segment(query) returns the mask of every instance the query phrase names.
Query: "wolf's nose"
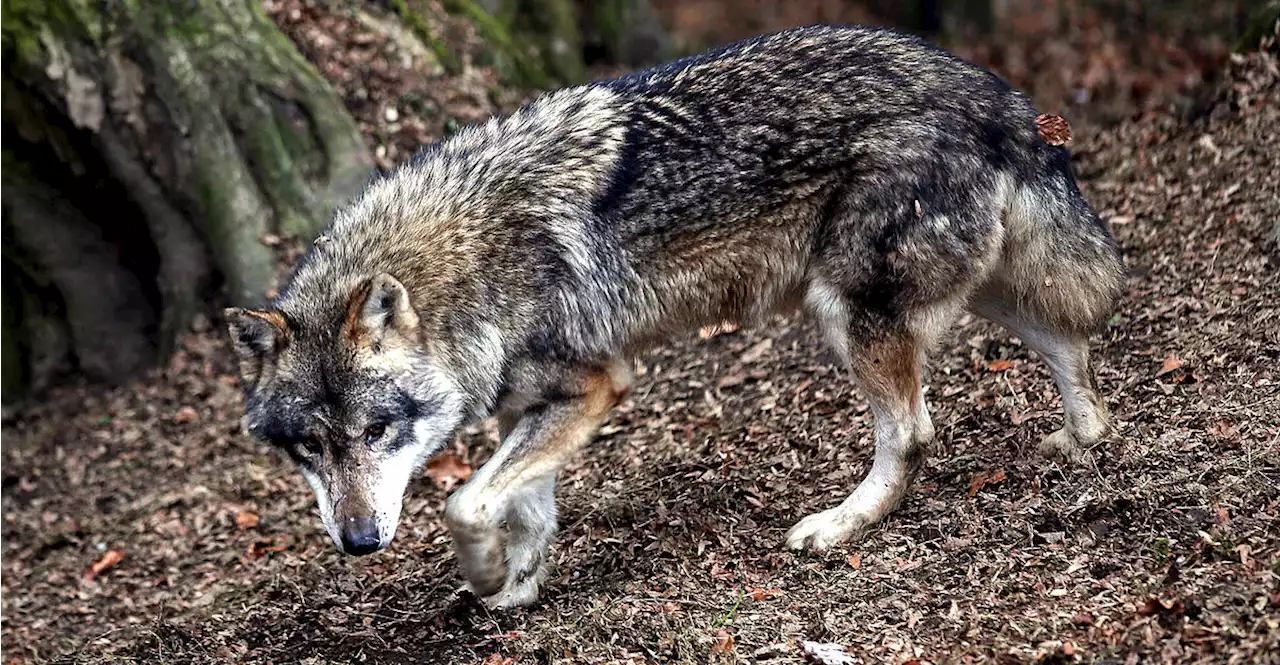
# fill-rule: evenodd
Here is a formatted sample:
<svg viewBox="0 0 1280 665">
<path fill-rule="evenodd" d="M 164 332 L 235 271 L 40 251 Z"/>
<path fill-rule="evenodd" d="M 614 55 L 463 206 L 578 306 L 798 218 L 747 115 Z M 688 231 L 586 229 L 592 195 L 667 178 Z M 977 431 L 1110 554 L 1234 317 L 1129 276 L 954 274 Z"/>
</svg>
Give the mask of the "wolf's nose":
<svg viewBox="0 0 1280 665">
<path fill-rule="evenodd" d="M 372 553 L 380 549 L 380 539 L 376 521 L 373 517 L 365 516 L 347 516 L 343 523 L 341 537 L 343 548 L 346 553 L 353 555 L 364 555 Z"/>
</svg>

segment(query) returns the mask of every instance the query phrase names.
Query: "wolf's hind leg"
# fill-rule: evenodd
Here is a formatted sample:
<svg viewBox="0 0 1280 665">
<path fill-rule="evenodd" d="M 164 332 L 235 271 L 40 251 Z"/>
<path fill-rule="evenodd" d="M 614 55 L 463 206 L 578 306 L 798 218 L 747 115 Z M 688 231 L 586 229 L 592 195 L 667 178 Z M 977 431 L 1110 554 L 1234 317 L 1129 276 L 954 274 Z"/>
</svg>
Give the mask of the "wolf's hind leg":
<svg viewBox="0 0 1280 665">
<path fill-rule="evenodd" d="M 941 328 L 954 308 L 948 307 L 924 326 L 905 325 L 898 329 L 858 328 L 869 336 L 851 335 L 844 303 L 819 287 L 810 291 L 809 307 L 819 318 L 835 351 L 853 370 L 871 406 L 876 437 L 874 458 L 871 470 L 850 496 L 834 508 L 805 517 L 787 533 L 788 548 L 823 552 L 830 546 L 849 539 L 881 519 L 896 507 L 908 490 L 923 462 L 934 431 L 923 397 L 921 382 L 921 364 L 932 337 L 941 331 L 927 328 Z"/>
<path fill-rule="evenodd" d="M 446 519 L 453 535 L 458 559 L 470 587 L 489 607 L 511 607 L 533 603 L 543 575 L 545 554 L 556 530 L 554 486 L 557 473 L 575 452 L 592 439 L 611 407 L 618 402 L 630 386 L 630 372 L 622 363 L 615 363 L 561 387 L 568 393 L 556 400 L 530 407 L 513 425 L 496 452 L 447 502 Z"/>
<path fill-rule="evenodd" d="M 1022 339 L 1045 360 L 1062 399 L 1064 411 L 1064 426 L 1046 437 L 1039 446 L 1040 454 L 1073 462 L 1082 461 L 1085 450 L 1107 435 L 1110 430 L 1108 410 L 1098 388 L 1090 357 L 1088 337 L 1087 333 L 1057 332 L 1048 327 L 1019 316 L 999 301 L 989 298 L 980 298 L 973 309 L 983 316 L 1000 324 Z"/>
</svg>

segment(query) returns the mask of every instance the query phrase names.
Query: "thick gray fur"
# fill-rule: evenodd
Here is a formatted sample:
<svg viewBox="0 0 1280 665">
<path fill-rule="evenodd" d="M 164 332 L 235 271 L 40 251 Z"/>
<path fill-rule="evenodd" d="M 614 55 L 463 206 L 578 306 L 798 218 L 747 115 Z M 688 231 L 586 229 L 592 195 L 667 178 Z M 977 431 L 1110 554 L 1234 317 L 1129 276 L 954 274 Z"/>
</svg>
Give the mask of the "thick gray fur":
<svg viewBox="0 0 1280 665">
<path fill-rule="evenodd" d="M 249 432 L 289 449 L 316 490 L 331 536 L 343 546 L 343 520 L 375 514 L 385 547 L 395 530 L 400 498 L 336 499 L 402 493 L 408 478 L 388 465 L 417 465 L 445 445 L 464 422 L 497 414 L 504 421 L 505 440 L 493 458 L 451 498 L 447 514 L 470 586 L 494 606 L 521 605 L 535 600 L 545 550 L 554 532 L 554 474 L 627 391 L 632 358 L 655 344 L 722 321 L 748 325 L 799 307 L 818 319 L 839 358 L 851 368 L 871 400 L 877 428 L 877 456 L 867 480 L 840 506 L 802 520 L 787 537 L 789 546 L 821 551 L 876 522 L 902 499 L 933 434 L 918 379 L 923 358 L 941 333 L 965 307 L 1004 324 L 1046 357 L 1064 399 L 1064 427 L 1046 439 L 1044 450 L 1076 459 L 1110 429 L 1090 365 L 1087 340 L 1109 317 L 1123 282 L 1123 268 L 1112 236 L 1075 187 L 1067 151 L 1040 138 L 1031 102 L 991 73 L 905 34 L 878 28 L 814 26 L 751 39 L 625 77 L 551 92 L 508 117 L 464 129 L 370 186 L 338 215 L 271 307 L 261 312 L 229 311 L 230 329 L 243 363 Z"/>
</svg>

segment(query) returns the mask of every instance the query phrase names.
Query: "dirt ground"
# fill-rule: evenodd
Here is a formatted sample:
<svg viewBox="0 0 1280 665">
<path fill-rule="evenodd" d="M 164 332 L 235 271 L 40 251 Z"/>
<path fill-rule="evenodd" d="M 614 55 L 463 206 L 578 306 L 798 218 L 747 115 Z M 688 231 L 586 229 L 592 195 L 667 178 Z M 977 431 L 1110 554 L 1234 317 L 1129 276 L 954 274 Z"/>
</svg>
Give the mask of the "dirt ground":
<svg viewBox="0 0 1280 665">
<path fill-rule="evenodd" d="M 863 540 L 820 557 L 785 552 L 782 535 L 799 517 L 838 503 L 868 468 L 873 438 L 866 404 L 805 322 L 786 318 L 760 330 L 680 341 L 643 357 L 641 381 L 593 445 L 562 477 L 554 572 L 537 607 L 497 614 L 454 592 L 460 581 L 440 513 L 450 485 L 492 451 L 492 427 L 476 427 L 454 445 L 452 462 L 413 482 L 398 537 L 390 550 L 363 559 L 340 555 L 322 532 L 311 493 L 291 466 L 239 432 L 240 398 L 219 323 L 199 320 L 168 368 L 120 389 L 69 387 L 3 414 L 2 626 L 4 663 L 805 663 L 802 640 L 839 644 L 852 663 L 1280 663 L 1280 250 L 1267 236 L 1280 216 L 1280 73 L 1274 51 L 1235 61 L 1182 112 L 1149 111 L 1115 126 L 1077 125 L 1072 145 L 1084 193 L 1114 228 L 1131 273 L 1123 302 L 1096 347 L 1100 382 L 1117 427 L 1084 467 L 1066 467 L 1036 458 L 1035 443 L 1059 425 L 1061 406 L 1043 365 L 1016 340 L 982 321 L 966 319 L 946 339 L 931 365 L 928 396 L 939 436 L 914 494 Z M 321 62 L 388 161 L 410 142 L 446 131 L 450 119 L 484 114 L 490 80 L 478 73 L 464 88 L 419 85 L 423 110 L 385 111 L 396 99 L 360 90 L 390 57 L 373 44 Z M 300 3 L 268 4 L 282 25 L 299 7 L 320 13 L 285 29 L 314 61 L 333 32 L 359 33 L 359 26 Z M 393 65 L 379 76 L 406 81 Z"/>
</svg>

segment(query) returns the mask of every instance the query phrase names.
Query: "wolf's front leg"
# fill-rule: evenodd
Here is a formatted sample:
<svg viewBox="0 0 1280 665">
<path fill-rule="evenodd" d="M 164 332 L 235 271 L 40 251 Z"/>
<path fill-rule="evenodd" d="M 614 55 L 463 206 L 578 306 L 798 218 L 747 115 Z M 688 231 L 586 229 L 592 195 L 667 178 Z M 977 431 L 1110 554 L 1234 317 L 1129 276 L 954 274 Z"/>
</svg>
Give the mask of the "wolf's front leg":
<svg viewBox="0 0 1280 665">
<path fill-rule="evenodd" d="M 629 368 L 620 361 L 576 376 L 557 389 L 558 398 L 526 409 L 494 454 L 448 501 L 445 517 L 453 534 L 457 555 L 470 589 L 492 607 L 511 607 L 530 604 L 536 599 L 545 564 L 545 555 L 556 528 L 554 489 L 556 474 L 579 448 L 591 440 L 610 409 L 626 394 L 632 380 Z"/>
</svg>

